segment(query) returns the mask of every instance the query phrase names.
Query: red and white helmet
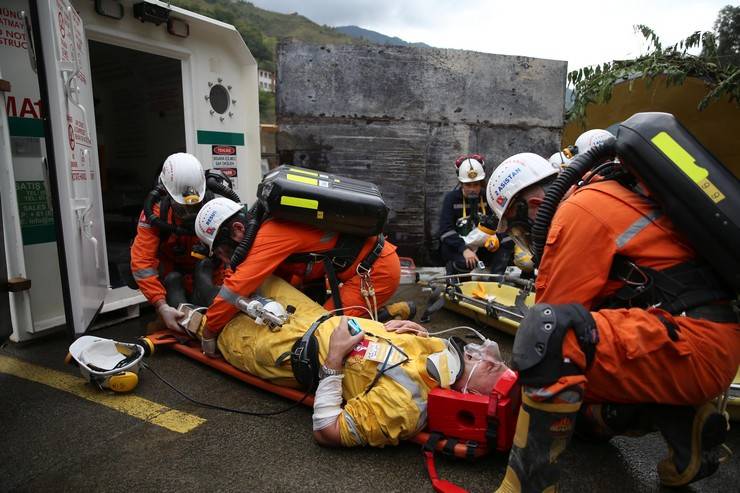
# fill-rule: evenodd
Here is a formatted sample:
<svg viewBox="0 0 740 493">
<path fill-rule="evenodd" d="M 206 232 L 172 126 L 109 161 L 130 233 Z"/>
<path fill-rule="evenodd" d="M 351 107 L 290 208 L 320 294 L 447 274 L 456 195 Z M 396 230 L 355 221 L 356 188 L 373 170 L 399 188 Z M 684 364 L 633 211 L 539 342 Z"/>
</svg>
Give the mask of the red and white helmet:
<svg viewBox="0 0 740 493">
<path fill-rule="evenodd" d="M 177 204 L 186 205 L 190 205 L 199 204 L 203 200 L 206 189 L 206 181 L 202 165 L 196 157 L 187 153 L 176 153 L 169 156 L 164 162 L 160 176 L 160 180 L 163 185 L 171 197 Z"/>
<path fill-rule="evenodd" d="M 521 153 L 510 157 L 502 162 L 493 172 L 491 178 L 488 183 L 486 192 L 488 204 L 499 219 L 503 218 L 514 196 L 526 188 L 553 175 L 557 174 L 559 170 L 554 168 L 549 162 L 539 155 L 532 153 Z M 506 222 L 500 221 L 500 226 Z"/>
<path fill-rule="evenodd" d="M 592 129 L 583 133 L 576 139 L 575 144 L 578 154 L 584 154 L 593 147 L 604 142 L 610 138 L 615 136 L 606 130 L 600 129 Z"/>
<path fill-rule="evenodd" d="M 196 235 L 209 249 L 209 254 L 212 253 L 214 240 L 217 235 L 222 224 L 243 208 L 243 206 L 229 199 L 222 197 L 217 197 L 204 204 L 198 213 L 195 222 L 195 231 Z"/>
<path fill-rule="evenodd" d="M 457 170 L 459 183 L 471 183 L 481 181 L 485 179 L 485 173 L 482 162 L 472 157 L 468 157 L 462 161 Z"/>
</svg>

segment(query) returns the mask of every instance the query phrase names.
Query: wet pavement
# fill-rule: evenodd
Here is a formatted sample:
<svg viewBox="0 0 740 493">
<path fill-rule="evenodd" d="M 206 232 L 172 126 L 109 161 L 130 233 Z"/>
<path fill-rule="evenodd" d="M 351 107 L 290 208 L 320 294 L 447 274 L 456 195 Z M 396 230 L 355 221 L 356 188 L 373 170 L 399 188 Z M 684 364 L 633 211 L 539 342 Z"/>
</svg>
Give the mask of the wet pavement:
<svg viewBox="0 0 740 493">
<path fill-rule="evenodd" d="M 267 492 L 352 491 L 432 491 L 418 445 L 408 443 L 383 449 L 326 449 L 314 443 L 311 433 L 311 410 L 302 406 L 273 417 L 252 417 L 203 408 L 186 401 L 143 368 L 135 395 L 174 409 L 204 418 L 206 422 L 187 433 L 179 433 L 42 384 L 0 372 L 0 424 L 3 445 L 0 449 L 0 491 L 263 491 Z M 666 452 L 661 437 L 653 434 L 638 439 L 618 438 L 604 445 L 574 441 L 562 457 L 562 491 L 626 492 L 660 490 L 655 465 Z M 291 402 L 251 387 L 174 352 L 163 350 L 148 359 L 150 366 L 184 392 L 200 400 L 225 406 L 257 411 L 280 410 Z M 474 492 L 492 491 L 503 477 L 507 457 L 494 454 L 474 462 L 437 457 L 439 475 Z M 0 358 L 9 356 L 79 377 L 76 369 L 63 364 L 69 342 L 63 333 L 21 346 L 10 344 L 0 350 Z M 685 489 L 698 492 L 739 491 L 740 460 L 736 454 L 716 474 Z M 142 317 L 96 331 L 95 335 L 129 341 L 145 333 L 145 324 L 153 318 L 152 311 L 144 311 Z M 429 327 L 433 330 L 474 323 L 463 317 L 444 310 L 435 315 Z M 426 295 L 416 286 L 401 286 L 395 299 L 416 299 L 422 306 Z M 498 341 L 507 356 L 514 338 L 483 327 L 488 336 Z M 734 450 L 740 450 L 740 427 L 734 423 L 727 444 Z"/>
</svg>

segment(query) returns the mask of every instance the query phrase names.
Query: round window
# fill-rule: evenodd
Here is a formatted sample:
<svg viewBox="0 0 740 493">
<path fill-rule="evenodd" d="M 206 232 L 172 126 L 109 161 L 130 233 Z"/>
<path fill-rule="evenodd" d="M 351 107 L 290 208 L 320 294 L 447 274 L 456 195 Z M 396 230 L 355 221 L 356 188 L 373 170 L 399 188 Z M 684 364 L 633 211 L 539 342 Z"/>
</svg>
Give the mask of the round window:
<svg viewBox="0 0 740 493">
<path fill-rule="evenodd" d="M 229 91 L 221 84 L 216 84 L 211 87 L 209 97 L 210 104 L 214 111 L 220 114 L 224 114 L 228 110 L 230 97 Z"/>
</svg>

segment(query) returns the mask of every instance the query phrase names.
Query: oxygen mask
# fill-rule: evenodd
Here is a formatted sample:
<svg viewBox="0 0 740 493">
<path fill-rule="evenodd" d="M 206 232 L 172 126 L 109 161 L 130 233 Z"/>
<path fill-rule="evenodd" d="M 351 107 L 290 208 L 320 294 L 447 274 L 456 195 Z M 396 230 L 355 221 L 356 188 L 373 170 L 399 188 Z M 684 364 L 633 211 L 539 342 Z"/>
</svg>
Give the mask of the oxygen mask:
<svg viewBox="0 0 740 493">
<path fill-rule="evenodd" d="M 473 343 L 469 343 L 464 346 L 464 352 L 466 356 L 478 361 L 488 361 L 495 364 L 504 363 L 497 343 L 491 340 L 484 338 L 480 344 Z"/>
</svg>

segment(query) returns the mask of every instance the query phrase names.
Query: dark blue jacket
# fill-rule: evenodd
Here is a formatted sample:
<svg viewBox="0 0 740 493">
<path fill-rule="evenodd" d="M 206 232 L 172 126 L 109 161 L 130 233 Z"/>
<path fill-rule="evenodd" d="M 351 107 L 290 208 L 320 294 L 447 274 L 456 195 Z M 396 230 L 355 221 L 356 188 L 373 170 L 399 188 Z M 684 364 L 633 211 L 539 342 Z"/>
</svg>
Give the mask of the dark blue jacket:
<svg viewBox="0 0 740 493">
<path fill-rule="evenodd" d="M 461 254 L 466 248 L 465 242 L 456 229 L 456 221 L 463 216 L 463 198 L 462 189 L 459 187 L 445 194 L 441 211 L 439 227 L 439 233 L 440 243 L 450 250 L 455 251 Z M 482 210 L 487 214 L 491 213 L 485 201 L 485 197 L 481 195 L 478 200 L 474 201 L 468 198 L 465 208 L 468 216 L 473 216 L 473 220 L 474 226 L 478 224 Z"/>
</svg>

